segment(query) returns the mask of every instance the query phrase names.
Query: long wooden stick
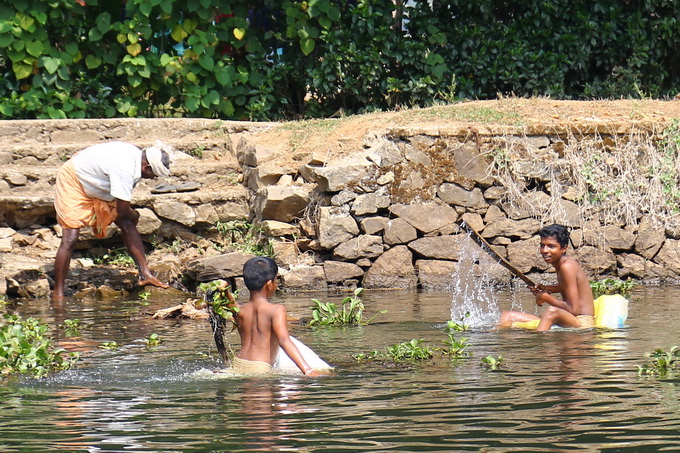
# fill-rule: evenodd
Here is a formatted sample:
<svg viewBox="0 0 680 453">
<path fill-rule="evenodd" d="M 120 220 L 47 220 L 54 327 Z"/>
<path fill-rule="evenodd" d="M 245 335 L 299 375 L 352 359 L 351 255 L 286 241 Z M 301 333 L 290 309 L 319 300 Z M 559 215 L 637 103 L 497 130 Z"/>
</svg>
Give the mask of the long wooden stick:
<svg viewBox="0 0 680 453">
<path fill-rule="evenodd" d="M 460 226 L 471 234 L 468 235 L 486 252 L 500 264 L 531 287 L 536 286 L 536 283 L 516 268 L 507 260 L 496 252 L 488 242 L 475 230 L 465 222 L 461 222 Z"/>
</svg>

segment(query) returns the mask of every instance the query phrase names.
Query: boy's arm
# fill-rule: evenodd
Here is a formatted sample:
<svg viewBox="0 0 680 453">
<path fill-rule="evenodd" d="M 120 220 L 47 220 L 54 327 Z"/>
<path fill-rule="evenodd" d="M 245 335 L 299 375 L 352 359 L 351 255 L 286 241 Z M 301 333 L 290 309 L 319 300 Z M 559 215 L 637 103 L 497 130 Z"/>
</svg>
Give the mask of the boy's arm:
<svg viewBox="0 0 680 453">
<path fill-rule="evenodd" d="M 578 292 L 577 278 L 578 264 L 574 261 L 568 261 L 563 264 L 560 270 L 559 281 L 560 285 L 556 285 L 562 295 L 563 300 L 558 299 L 548 294 L 547 289 L 533 291 L 536 298 L 537 304 L 541 305 L 547 303 L 556 307 L 561 308 L 575 315 L 580 314 L 580 300 Z"/>
<path fill-rule="evenodd" d="M 297 366 L 305 376 L 316 376 L 320 374 L 316 372 L 307 364 L 299 350 L 290 338 L 287 326 L 286 310 L 284 306 L 278 305 L 272 320 L 272 329 L 277 338 L 279 344 L 286 353 Z"/>
</svg>

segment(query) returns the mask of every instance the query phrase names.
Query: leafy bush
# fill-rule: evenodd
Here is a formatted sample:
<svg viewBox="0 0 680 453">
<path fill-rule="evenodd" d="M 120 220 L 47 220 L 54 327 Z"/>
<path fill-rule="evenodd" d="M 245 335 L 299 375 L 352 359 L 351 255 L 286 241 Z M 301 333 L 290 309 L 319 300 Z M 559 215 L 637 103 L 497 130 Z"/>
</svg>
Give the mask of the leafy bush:
<svg viewBox="0 0 680 453">
<path fill-rule="evenodd" d="M 401 106 L 430 105 L 437 99 L 452 101 L 456 90 L 459 98 L 494 98 L 500 93 L 513 93 L 520 96 L 539 95 L 567 98 L 667 96 L 677 93 L 680 80 L 680 21 L 680 0 L 649 0 L 642 2 L 560 0 L 511 2 L 453 0 L 430 2 L 386 2 L 382 0 L 283 0 L 133 0 L 125 2 L 54 0 L 16 0 L 0 3 L 0 115 L 7 118 L 158 117 L 171 116 L 263 120 L 327 116 L 339 110 L 351 113 Z"/>
<path fill-rule="evenodd" d="M 67 351 L 61 348 L 55 348 L 50 338 L 46 336 L 48 326 L 33 318 L 23 319 L 16 315 L 5 314 L 0 329 L 0 374 L 5 375 L 17 373 L 29 374 L 38 377 L 43 377 L 53 371 L 69 369 L 79 358 L 78 353 L 69 353 L 68 359 L 63 356 Z"/>
</svg>

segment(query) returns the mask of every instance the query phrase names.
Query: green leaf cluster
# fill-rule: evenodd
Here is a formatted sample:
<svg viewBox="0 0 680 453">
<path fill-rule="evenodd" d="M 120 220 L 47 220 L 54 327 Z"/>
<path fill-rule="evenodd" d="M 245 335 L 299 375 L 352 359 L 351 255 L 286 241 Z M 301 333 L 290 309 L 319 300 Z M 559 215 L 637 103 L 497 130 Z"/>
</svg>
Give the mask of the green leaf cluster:
<svg viewBox="0 0 680 453">
<path fill-rule="evenodd" d="M 593 297 L 596 298 L 602 295 L 619 294 L 624 296 L 628 296 L 636 284 L 633 280 L 623 280 L 612 278 L 607 278 L 590 282 L 591 289 L 593 293 Z"/>
<path fill-rule="evenodd" d="M 63 357 L 67 350 L 54 347 L 51 339 L 46 335 L 49 329 L 47 325 L 33 318 L 23 319 L 16 315 L 5 314 L 0 325 L 0 374 L 7 375 L 19 373 L 31 375 L 35 377 L 44 377 L 50 372 L 67 369 L 76 363 L 79 358 L 78 353 L 70 353 L 68 357 Z"/>
</svg>

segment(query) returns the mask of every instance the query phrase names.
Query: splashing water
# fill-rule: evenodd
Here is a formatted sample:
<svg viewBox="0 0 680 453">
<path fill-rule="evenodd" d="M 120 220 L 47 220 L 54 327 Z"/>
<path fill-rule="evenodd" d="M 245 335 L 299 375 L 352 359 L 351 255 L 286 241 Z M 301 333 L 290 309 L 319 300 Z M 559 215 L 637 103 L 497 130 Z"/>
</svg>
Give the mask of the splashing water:
<svg viewBox="0 0 680 453">
<path fill-rule="evenodd" d="M 451 319 L 456 322 L 461 322 L 471 327 L 477 327 L 495 325 L 498 321 L 500 314 L 499 304 L 493 286 L 491 276 L 484 270 L 497 265 L 469 236 L 462 235 L 461 246 L 461 258 L 458 264 L 458 269 L 453 276 L 453 289 L 451 311 Z"/>
</svg>

